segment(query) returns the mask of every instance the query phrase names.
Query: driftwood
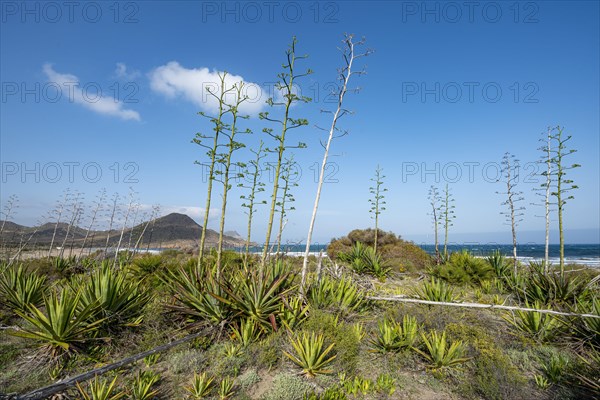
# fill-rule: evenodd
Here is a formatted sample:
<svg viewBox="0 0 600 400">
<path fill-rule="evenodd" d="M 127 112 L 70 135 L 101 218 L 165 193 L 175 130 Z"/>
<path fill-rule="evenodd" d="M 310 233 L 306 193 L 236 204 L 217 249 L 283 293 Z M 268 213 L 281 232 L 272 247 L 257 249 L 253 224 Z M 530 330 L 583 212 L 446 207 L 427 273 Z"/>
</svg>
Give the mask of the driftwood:
<svg viewBox="0 0 600 400">
<path fill-rule="evenodd" d="M 44 399 L 55 394 L 59 393 L 76 384 L 93 378 L 98 375 L 117 369 L 137 361 L 153 354 L 163 352 L 173 347 L 190 341 L 205 334 L 205 329 L 201 332 L 193 334 L 166 344 L 161 345 L 150 350 L 134 355 L 104 366 L 75 376 L 33 391 L 23 395 L 8 396 L 7 399 L 22 400 L 31 400 Z"/>
<path fill-rule="evenodd" d="M 383 296 L 367 296 L 367 300 L 384 301 L 395 301 L 399 302 L 424 304 L 471 308 L 477 308 L 498 309 L 514 311 L 533 311 L 541 313 L 557 315 L 578 317 L 587 318 L 600 318 L 600 315 L 590 314 L 583 314 L 564 312 L 546 309 L 540 309 L 528 308 L 513 306 L 498 305 L 477 303 L 456 303 L 432 301 L 410 298 L 399 296 L 391 296 L 387 297 Z"/>
</svg>

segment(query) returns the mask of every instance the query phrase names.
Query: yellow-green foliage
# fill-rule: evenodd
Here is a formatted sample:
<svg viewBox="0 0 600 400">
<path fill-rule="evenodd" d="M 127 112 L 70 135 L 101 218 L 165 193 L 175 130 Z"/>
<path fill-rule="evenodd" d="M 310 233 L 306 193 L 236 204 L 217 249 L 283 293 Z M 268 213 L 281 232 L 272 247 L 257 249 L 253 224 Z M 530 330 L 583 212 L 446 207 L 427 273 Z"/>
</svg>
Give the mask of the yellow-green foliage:
<svg viewBox="0 0 600 400">
<path fill-rule="evenodd" d="M 461 389 L 469 394 L 473 393 L 484 398 L 493 400 L 527 398 L 526 381 L 523 375 L 502 350 L 502 345 L 483 328 L 470 324 L 451 323 L 447 325 L 446 331 L 452 337 L 465 341 L 472 350 L 473 360 L 467 365 L 471 373 L 466 375 L 461 385 Z"/>
</svg>

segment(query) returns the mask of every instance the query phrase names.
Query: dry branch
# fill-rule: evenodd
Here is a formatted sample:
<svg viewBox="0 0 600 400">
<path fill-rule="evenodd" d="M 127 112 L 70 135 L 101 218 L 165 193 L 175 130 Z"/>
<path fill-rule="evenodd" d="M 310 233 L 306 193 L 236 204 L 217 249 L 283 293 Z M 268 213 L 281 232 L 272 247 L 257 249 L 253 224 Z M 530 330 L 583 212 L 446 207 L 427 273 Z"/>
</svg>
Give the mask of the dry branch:
<svg viewBox="0 0 600 400">
<path fill-rule="evenodd" d="M 205 330 L 185 337 L 166 344 L 161 345 L 152 349 L 126 358 L 104 366 L 75 376 L 67 379 L 33 391 L 21 396 L 18 395 L 7 398 L 18 400 L 31 400 L 44 399 L 50 396 L 63 391 L 77 383 L 93 379 L 94 377 L 119 368 L 137 361 L 150 355 L 168 350 L 171 348 L 189 341 L 205 334 Z"/>
<path fill-rule="evenodd" d="M 567 316 L 590 318 L 600 318 L 600 315 L 588 314 L 581 314 L 557 311 L 553 310 L 528 308 L 513 306 L 473 303 L 459 303 L 441 302 L 409 298 L 393 296 L 388 297 L 382 296 L 367 296 L 367 300 L 384 301 L 394 301 L 410 303 L 424 304 L 433 305 L 452 306 L 456 307 L 475 308 L 500 309 L 514 311 L 532 311 L 549 314 Z"/>
</svg>

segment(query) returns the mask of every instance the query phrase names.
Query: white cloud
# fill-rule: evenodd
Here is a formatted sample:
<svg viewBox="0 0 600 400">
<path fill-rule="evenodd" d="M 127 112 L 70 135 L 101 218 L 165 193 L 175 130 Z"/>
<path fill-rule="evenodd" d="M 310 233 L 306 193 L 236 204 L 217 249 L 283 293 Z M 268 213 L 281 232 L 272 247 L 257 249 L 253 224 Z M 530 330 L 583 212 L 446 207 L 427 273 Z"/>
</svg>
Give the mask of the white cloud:
<svg viewBox="0 0 600 400">
<path fill-rule="evenodd" d="M 95 82 L 90 84 L 91 89 L 87 91 L 81 88 L 79 78 L 71 74 L 62 74 L 54 70 L 51 64 L 44 64 L 43 71 L 46 75 L 49 81 L 60 86 L 64 93 L 68 95 L 69 101 L 79 104 L 97 113 L 106 115 L 115 116 L 125 120 L 133 120 L 140 121 L 140 115 L 136 111 L 124 108 L 124 104 L 120 101 L 111 97 L 107 97 L 93 89 L 100 88 Z"/>
<path fill-rule="evenodd" d="M 120 62 L 116 64 L 115 75 L 117 78 L 125 80 L 132 81 L 136 79 L 141 75 L 139 71 L 136 70 L 132 71 L 128 71 L 126 64 Z"/>
<path fill-rule="evenodd" d="M 207 68 L 189 69 L 182 67 L 177 61 L 171 61 L 165 65 L 158 67 L 149 73 L 151 88 L 155 91 L 164 95 L 169 98 L 180 96 L 197 105 L 204 111 L 211 112 L 218 110 L 218 100 L 206 91 L 209 90 L 217 96 L 221 95 L 219 71 L 211 71 Z M 231 88 L 238 82 L 244 82 L 245 87 L 243 92 L 248 98 L 240 107 L 240 112 L 251 115 L 257 115 L 263 108 L 268 97 L 268 93 L 258 84 L 245 81 L 242 76 L 228 74 L 225 79 L 225 90 Z M 226 95 L 226 101 L 229 105 L 236 100 L 236 96 L 232 93 Z"/>
</svg>

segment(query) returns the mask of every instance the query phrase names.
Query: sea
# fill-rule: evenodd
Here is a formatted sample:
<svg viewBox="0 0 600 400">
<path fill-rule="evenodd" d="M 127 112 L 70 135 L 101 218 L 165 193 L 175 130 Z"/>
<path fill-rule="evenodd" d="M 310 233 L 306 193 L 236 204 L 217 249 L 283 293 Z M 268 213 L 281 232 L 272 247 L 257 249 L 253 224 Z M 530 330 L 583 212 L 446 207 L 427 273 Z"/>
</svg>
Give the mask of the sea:
<svg viewBox="0 0 600 400">
<path fill-rule="evenodd" d="M 564 244 L 565 264 L 577 264 L 600 269 L 600 244 Z M 463 244 L 448 244 L 448 252 L 458 252 L 466 250 L 475 256 L 484 257 L 497 250 L 508 257 L 512 257 L 513 248 L 511 244 L 497 244 L 493 243 L 483 244 L 474 244 L 467 243 Z M 526 264 L 532 261 L 540 261 L 544 259 L 545 247 L 543 244 L 521 244 L 517 246 L 517 259 Z M 299 244 L 282 244 L 282 252 L 289 256 L 303 256 L 305 251 L 305 245 Z M 558 244 L 549 244 L 549 261 L 553 264 L 559 264 L 559 255 L 560 249 Z M 310 246 L 310 255 L 317 255 L 322 252 L 325 256 L 327 245 L 317 244 Z M 431 244 L 422 244 L 414 243 L 433 256 L 435 253 L 435 247 Z M 147 249 L 139 250 L 138 252 L 160 253 L 164 249 L 158 248 Z M 250 247 L 250 253 L 262 254 L 262 246 Z M 242 253 L 245 251 L 245 247 L 230 248 L 230 249 Z M 443 250 L 443 245 L 440 245 L 438 249 Z"/>
<path fill-rule="evenodd" d="M 600 268 L 600 244 L 564 244 L 565 264 L 576 264 L 596 268 Z M 511 244 L 497 244 L 493 243 L 483 244 L 448 244 L 448 252 L 459 252 L 463 250 L 467 250 L 475 256 L 484 257 L 489 255 L 496 250 L 509 257 L 512 257 L 513 248 Z M 545 246 L 542 244 L 522 244 L 517 246 L 517 259 L 525 264 L 531 261 L 540 261 L 544 259 L 545 251 Z M 305 245 L 294 244 L 290 245 L 282 245 L 282 252 L 290 256 L 300 256 L 304 255 Z M 549 244 L 549 261 L 553 264 L 559 264 L 560 245 L 556 244 Z M 310 253 L 317 256 L 322 250 L 325 255 L 327 245 L 312 245 L 310 248 Z M 414 243 L 433 256 L 435 253 L 435 247 L 431 244 L 422 244 Z M 255 247 L 250 249 L 252 253 L 260 253 L 263 247 Z M 243 247 L 235 250 L 244 251 Z M 439 247 L 442 252 L 443 245 Z"/>
</svg>

